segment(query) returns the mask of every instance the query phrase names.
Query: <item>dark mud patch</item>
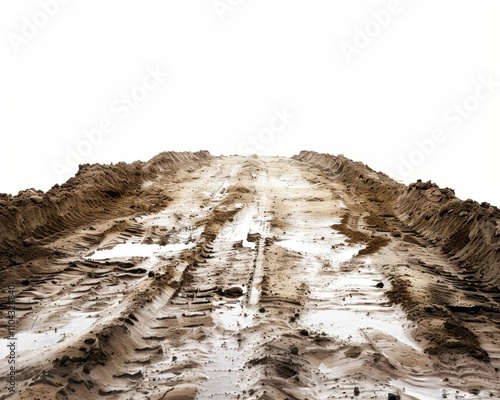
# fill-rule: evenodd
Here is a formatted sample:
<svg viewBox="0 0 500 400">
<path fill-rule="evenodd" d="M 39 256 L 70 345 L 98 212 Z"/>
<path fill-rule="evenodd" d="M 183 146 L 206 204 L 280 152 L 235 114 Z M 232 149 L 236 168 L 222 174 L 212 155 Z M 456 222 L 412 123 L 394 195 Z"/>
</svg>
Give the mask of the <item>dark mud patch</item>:
<svg viewBox="0 0 500 400">
<path fill-rule="evenodd" d="M 294 368 L 294 364 L 281 362 L 277 362 L 275 366 L 274 366 L 277 376 L 278 376 L 284 379 L 289 379 L 299 374 L 298 369 Z"/>
<path fill-rule="evenodd" d="M 340 224 L 332 225 L 332 228 L 348 238 L 347 242 L 351 244 L 356 244 L 365 243 L 370 240 L 370 236 L 360 231 L 354 230 L 349 227 L 350 223 L 350 218 L 347 214 L 342 217 Z"/>
<path fill-rule="evenodd" d="M 369 213 L 371 214 L 365 218 L 365 222 L 370 228 L 374 228 L 382 232 L 387 232 L 391 231 L 385 219 L 373 213 Z"/>
<path fill-rule="evenodd" d="M 368 242 L 367 247 L 359 251 L 358 255 L 362 256 L 363 255 L 368 255 L 373 254 L 377 252 L 384 247 L 390 243 L 390 239 L 382 237 L 373 237 L 375 238 L 371 238 Z"/>
<path fill-rule="evenodd" d="M 363 249 L 358 252 L 358 255 L 361 256 L 373 254 L 377 252 L 388 244 L 390 243 L 390 239 L 384 237 L 378 236 L 371 236 L 365 233 L 358 230 L 352 229 L 349 225 L 351 224 L 349 215 L 345 214 L 342 218 L 341 223 L 333 225 L 331 227 L 348 238 L 347 241 L 350 244 L 366 244 L 367 246 Z"/>
<path fill-rule="evenodd" d="M 437 356 L 442 358 L 451 356 L 454 357 L 460 354 L 467 355 L 480 361 L 489 363 L 490 359 L 489 355 L 480 345 L 476 337 L 472 332 L 462 325 L 453 321 L 446 321 L 444 324 L 444 334 L 437 332 L 428 332 L 423 336 L 432 343 L 425 351 L 429 355 Z"/>
<path fill-rule="evenodd" d="M 274 373 L 270 375 L 276 374 L 279 377 L 283 379 L 289 379 L 299 375 L 300 366 L 292 361 L 284 359 L 279 359 L 275 357 L 266 356 L 261 358 L 252 360 L 248 362 L 248 366 L 255 367 L 260 366 L 266 369 L 271 369 Z"/>
<path fill-rule="evenodd" d="M 392 303 L 401 304 L 404 309 L 409 313 L 415 313 L 419 307 L 419 303 L 414 300 L 409 290 L 411 286 L 411 282 L 409 280 L 398 277 L 391 278 L 392 289 L 385 292 L 386 295 Z M 418 315 L 414 315 L 415 319 Z"/>
<path fill-rule="evenodd" d="M 489 362 L 490 360 L 488 353 L 482 348 L 476 335 L 472 332 L 459 321 L 457 320 L 447 319 L 442 326 L 444 334 L 429 332 L 425 337 L 432 342 L 432 346 L 427 348 L 426 351 L 428 354 L 440 356 L 454 354 L 466 354 L 480 361 Z"/>
<path fill-rule="evenodd" d="M 490 361 L 488 353 L 482 348 L 476 335 L 461 323 L 458 319 L 454 317 L 450 311 L 439 304 L 424 305 L 413 297 L 410 289 L 412 286 L 411 281 L 398 277 L 391 278 L 392 288 L 385 293 L 392 303 L 400 304 L 408 314 L 409 319 L 418 322 L 419 326 L 417 331 L 418 335 L 426 339 L 429 343 L 426 350 L 428 354 L 442 357 L 451 355 L 464 354 L 472 357 L 478 360 L 486 362 Z M 443 321 L 438 325 L 434 322 Z"/>
</svg>

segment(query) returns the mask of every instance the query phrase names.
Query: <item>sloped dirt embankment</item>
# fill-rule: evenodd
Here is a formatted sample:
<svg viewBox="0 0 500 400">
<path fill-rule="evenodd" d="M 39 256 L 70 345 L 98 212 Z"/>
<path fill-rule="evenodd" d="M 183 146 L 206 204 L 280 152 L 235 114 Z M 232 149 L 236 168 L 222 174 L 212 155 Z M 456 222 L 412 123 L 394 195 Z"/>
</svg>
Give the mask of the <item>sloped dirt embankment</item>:
<svg viewBox="0 0 500 400">
<path fill-rule="evenodd" d="M 77 174 L 62 185 L 56 185 L 46 192 L 33 189 L 23 190 L 17 195 L 0 194 L 0 263 L 2 267 L 21 264 L 39 256 L 46 251 L 41 245 L 56 239 L 69 230 L 91 222 L 105 216 L 109 218 L 159 210 L 168 204 L 169 196 L 154 185 L 143 187 L 143 184 L 154 179 L 157 175 L 172 172 L 190 162 L 202 162 L 212 157 L 207 151 L 193 152 L 163 152 L 147 162 L 137 161 L 129 164 L 122 162 L 115 165 L 87 164 L 81 165 Z"/>
<path fill-rule="evenodd" d="M 345 157 L 306 151 L 302 151 L 295 159 L 320 166 L 327 172 L 338 175 L 353 190 L 370 202 L 384 203 L 388 209 L 395 209 L 400 220 L 437 246 L 454 261 L 468 281 L 483 288 L 494 290 L 500 288 L 500 210 L 487 203 L 479 203 L 472 200 L 463 201 L 456 197 L 453 190 L 448 188 L 443 189 L 431 182 L 423 182 L 419 181 L 408 186 L 403 185 L 359 162 L 354 162 Z"/>
</svg>

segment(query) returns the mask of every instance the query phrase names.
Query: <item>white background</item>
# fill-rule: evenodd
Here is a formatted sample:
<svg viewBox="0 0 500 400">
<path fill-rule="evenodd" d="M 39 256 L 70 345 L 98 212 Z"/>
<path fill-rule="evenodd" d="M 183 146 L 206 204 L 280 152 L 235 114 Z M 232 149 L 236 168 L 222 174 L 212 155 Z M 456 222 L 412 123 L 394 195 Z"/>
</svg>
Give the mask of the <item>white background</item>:
<svg viewBox="0 0 500 400">
<path fill-rule="evenodd" d="M 345 155 L 408 183 L 419 178 L 455 189 L 458 196 L 500 205 L 500 192 L 497 187 L 499 166 L 500 87 L 455 128 L 443 118 L 447 110 L 473 94 L 481 78 L 500 81 L 500 3 L 495 1 L 433 0 L 402 0 L 386 26 L 377 31 L 375 14 L 388 9 L 389 1 L 317 0 L 197 0 L 66 0 L 45 22 L 39 12 L 47 1 L 1 0 L 1 61 L 0 192 L 14 193 L 29 187 L 46 190 L 70 177 L 57 174 L 56 165 L 74 174 L 77 169 L 70 156 L 86 140 L 82 130 L 96 128 L 103 119 L 113 120 L 115 128 L 78 160 L 85 163 L 147 160 L 163 150 L 208 150 L 214 154 L 240 154 L 251 136 L 260 140 L 256 154 L 291 156 L 303 149 Z M 112 105 L 139 86 L 150 68 L 159 66 L 170 74 L 125 118 L 120 119 Z M 419 149 L 415 142 L 428 139 L 436 128 L 446 132 L 446 138 L 415 165 L 411 174 L 400 174 L 401 162 Z M 282 130 L 263 137 L 262 130 L 270 127 L 276 109 L 285 109 L 294 117 Z M 371 38 L 348 60 L 340 46 L 354 44 L 356 35 L 370 27 Z M 12 39 L 22 37 L 25 22 L 39 21 L 36 35 L 20 44 Z"/>
</svg>

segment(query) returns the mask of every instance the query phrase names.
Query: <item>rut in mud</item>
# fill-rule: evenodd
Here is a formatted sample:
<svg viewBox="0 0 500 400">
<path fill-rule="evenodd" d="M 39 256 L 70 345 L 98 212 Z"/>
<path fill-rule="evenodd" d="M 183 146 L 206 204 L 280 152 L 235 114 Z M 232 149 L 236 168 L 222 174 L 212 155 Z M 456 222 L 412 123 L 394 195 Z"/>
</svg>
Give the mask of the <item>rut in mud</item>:
<svg viewBox="0 0 500 400">
<path fill-rule="evenodd" d="M 292 157 L 214 157 L 206 152 L 190 153 L 163 153 L 147 163 L 83 166 L 76 178 L 46 193 L 28 190 L 15 197 L 0 197 L 2 284 L 2 321 L 7 321 L 8 286 L 15 286 L 16 323 L 16 389 L 12 395 L 7 389 L 9 339 L 0 339 L 0 399 L 333 399 L 348 398 L 371 399 L 475 399 L 500 398 L 500 264 L 500 211 L 493 206 L 455 199 L 453 192 L 422 181 L 407 187 L 346 158 L 308 152 Z M 8 332 L 2 323 L 1 338 L 7 338 Z"/>
</svg>

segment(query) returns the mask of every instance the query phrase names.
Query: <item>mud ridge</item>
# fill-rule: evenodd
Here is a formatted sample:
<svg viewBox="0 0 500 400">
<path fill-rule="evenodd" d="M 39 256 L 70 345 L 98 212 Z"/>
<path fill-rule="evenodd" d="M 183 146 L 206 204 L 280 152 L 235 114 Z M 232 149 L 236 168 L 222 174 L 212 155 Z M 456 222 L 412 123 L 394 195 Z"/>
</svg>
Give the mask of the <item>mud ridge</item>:
<svg viewBox="0 0 500 400">
<path fill-rule="evenodd" d="M 40 246 L 49 240 L 53 240 L 68 230 L 90 223 L 94 220 L 115 215 L 124 216 L 139 212 L 152 211 L 168 204 L 168 198 L 157 188 L 151 187 L 141 188 L 144 183 L 154 179 L 159 174 L 172 171 L 182 165 L 185 169 L 190 162 L 193 168 L 211 157 L 205 150 L 195 153 L 163 152 L 146 163 L 138 161 L 130 164 L 121 162 L 115 165 L 87 164 L 80 165 L 77 174 L 62 185 L 56 185 L 46 192 L 30 189 L 19 192 L 16 196 L 0 194 L 0 249 L 2 256 L 0 260 L 2 266 L 22 264 L 39 254 L 43 250 Z"/>
<path fill-rule="evenodd" d="M 345 157 L 304 151 L 294 158 L 322 167 L 325 172 L 338 176 L 368 201 L 383 203 L 386 209 L 395 209 L 401 221 L 441 248 L 443 252 L 451 256 L 463 273 L 479 286 L 500 291 L 500 209 L 487 203 L 478 203 L 472 200 L 462 201 L 455 196 L 453 190 L 448 188 L 443 189 L 431 182 L 417 182 L 407 186 L 401 184 L 359 162 L 354 162 Z"/>
</svg>

